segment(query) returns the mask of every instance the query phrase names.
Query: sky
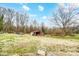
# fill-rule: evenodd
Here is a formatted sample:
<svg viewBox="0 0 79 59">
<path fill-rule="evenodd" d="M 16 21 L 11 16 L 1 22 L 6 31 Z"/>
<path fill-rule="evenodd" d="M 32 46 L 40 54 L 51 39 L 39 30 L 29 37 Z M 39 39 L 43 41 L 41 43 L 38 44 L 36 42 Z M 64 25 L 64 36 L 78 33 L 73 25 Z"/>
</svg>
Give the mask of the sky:
<svg viewBox="0 0 79 59">
<path fill-rule="evenodd" d="M 55 24 L 52 25 L 52 24 L 49 20 L 50 17 L 52 17 L 54 11 L 55 13 L 56 9 L 60 6 L 68 8 L 66 7 L 68 6 L 69 8 L 69 5 L 73 7 L 75 7 L 79 8 L 79 4 L 77 3 L 69 3 L 71 4 L 63 3 L 0 3 L 0 7 L 8 8 L 13 9 L 18 12 L 21 13 L 25 12 L 25 13 L 29 14 L 30 18 L 32 18 L 32 20 L 37 20 L 37 21 L 40 25 L 42 22 L 46 24 L 45 25 L 49 27 L 53 26 Z M 68 11 L 66 10 L 65 10 L 66 12 Z M 77 16 L 77 18 L 78 18 L 78 17 Z"/>
<path fill-rule="evenodd" d="M 51 17 L 52 16 L 52 12 L 57 8 L 58 4 L 54 3 L 25 3 L 27 4 L 23 3 L 0 3 L 0 7 L 3 7 L 13 9 L 16 11 L 21 12 L 19 13 L 24 12 L 30 15 L 31 19 L 32 17 L 34 21 L 34 18 L 36 20 L 40 23 L 44 22 L 46 26 L 51 26 L 50 21 L 49 22 L 48 17 Z"/>
</svg>

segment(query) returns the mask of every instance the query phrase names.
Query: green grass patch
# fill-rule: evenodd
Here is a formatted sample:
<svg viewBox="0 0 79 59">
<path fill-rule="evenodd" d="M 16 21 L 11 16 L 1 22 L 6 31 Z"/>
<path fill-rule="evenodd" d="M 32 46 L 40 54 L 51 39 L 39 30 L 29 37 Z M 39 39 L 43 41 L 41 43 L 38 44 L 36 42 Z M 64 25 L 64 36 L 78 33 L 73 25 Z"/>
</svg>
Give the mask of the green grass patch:
<svg viewBox="0 0 79 59">
<path fill-rule="evenodd" d="M 66 39 L 67 41 L 67 39 L 71 40 L 75 40 L 79 41 L 79 34 L 77 34 L 73 36 L 56 36 L 46 35 L 46 37 L 50 37 L 60 39 Z"/>
<path fill-rule="evenodd" d="M 39 44 L 38 40 L 35 40 L 35 38 L 31 36 L 30 38 L 30 35 L 25 34 L 27 35 L 21 35 L 13 34 L 3 33 L 5 34 L 0 34 L 0 55 L 2 56 L 13 55 L 17 55 L 15 54 L 20 55 L 24 55 L 26 53 L 36 53 L 37 49 L 37 47 Z"/>
</svg>

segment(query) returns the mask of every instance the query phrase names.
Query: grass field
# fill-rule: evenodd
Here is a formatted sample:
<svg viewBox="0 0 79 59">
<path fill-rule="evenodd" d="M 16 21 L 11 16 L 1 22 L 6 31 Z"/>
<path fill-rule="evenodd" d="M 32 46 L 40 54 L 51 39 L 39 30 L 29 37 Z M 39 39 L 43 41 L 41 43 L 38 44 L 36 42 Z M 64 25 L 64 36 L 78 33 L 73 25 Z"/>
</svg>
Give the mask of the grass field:
<svg viewBox="0 0 79 59">
<path fill-rule="evenodd" d="M 51 56 L 56 55 L 79 55 L 79 41 L 78 40 L 79 36 L 75 36 L 73 39 L 70 37 L 65 38 L 57 37 L 58 38 L 54 37 L 40 36 L 32 36 L 29 34 L 20 35 L 16 34 L 12 34 L 4 33 L 5 34 L 0 34 L 0 55 L 3 56 L 26 56 L 37 55 L 37 51 L 40 49 L 44 49 L 42 50 L 46 51 L 47 55 L 53 55 Z"/>
<path fill-rule="evenodd" d="M 74 40 L 79 41 L 79 34 L 75 34 L 74 36 L 54 36 L 46 35 L 46 37 L 50 37 L 60 39 L 65 39 L 68 40 L 66 39 L 70 40 Z"/>
</svg>

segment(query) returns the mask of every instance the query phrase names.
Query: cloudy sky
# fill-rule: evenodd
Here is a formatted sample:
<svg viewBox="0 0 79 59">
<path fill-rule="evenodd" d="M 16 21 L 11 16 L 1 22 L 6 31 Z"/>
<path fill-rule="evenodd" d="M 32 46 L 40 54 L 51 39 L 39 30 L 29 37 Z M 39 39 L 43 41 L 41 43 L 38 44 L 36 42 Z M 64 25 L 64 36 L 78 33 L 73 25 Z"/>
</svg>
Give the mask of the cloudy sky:
<svg viewBox="0 0 79 59">
<path fill-rule="evenodd" d="M 0 3 L 0 7 L 2 7 L 14 9 L 19 12 L 25 12 L 29 14 L 31 18 L 36 19 L 39 23 L 44 22 L 45 24 L 51 26 L 47 23 L 49 23 L 48 18 L 48 17 L 52 16 L 52 12 L 54 11 L 57 6 L 57 4 L 53 3 L 27 3 L 29 4 L 25 3 L 27 4 L 23 3 Z"/>
<path fill-rule="evenodd" d="M 13 9 L 16 11 L 21 12 L 19 13 L 25 12 L 29 14 L 31 18 L 36 19 L 39 23 L 44 22 L 47 26 L 51 26 L 50 21 L 49 23 L 48 18 L 52 16 L 52 14 L 56 9 L 56 7 L 57 9 L 59 5 L 64 6 L 66 6 L 66 4 L 62 4 L 50 3 L 25 3 L 27 4 L 23 3 L 0 3 L 0 7 L 3 7 Z M 74 3 L 70 4 L 74 7 L 74 6 L 78 7 L 77 6 L 79 7 L 79 4 L 72 4 Z"/>
</svg>

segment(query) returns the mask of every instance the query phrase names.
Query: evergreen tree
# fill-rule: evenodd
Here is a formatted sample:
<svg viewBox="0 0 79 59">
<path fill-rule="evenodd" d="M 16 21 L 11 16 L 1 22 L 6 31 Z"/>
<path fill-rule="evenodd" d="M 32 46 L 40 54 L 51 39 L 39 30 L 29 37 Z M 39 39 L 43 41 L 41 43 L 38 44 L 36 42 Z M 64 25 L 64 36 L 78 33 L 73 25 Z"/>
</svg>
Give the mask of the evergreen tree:
<svg viewBox="0 0 79 59">
<path fill-rule="evenodd" d="M 3 29 L 3 20 L 4 16 L 2 16 L 4 15 L 0 16 L 0 31 L 4 30 Z"/>
</svg>

